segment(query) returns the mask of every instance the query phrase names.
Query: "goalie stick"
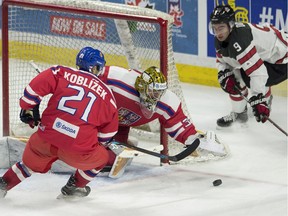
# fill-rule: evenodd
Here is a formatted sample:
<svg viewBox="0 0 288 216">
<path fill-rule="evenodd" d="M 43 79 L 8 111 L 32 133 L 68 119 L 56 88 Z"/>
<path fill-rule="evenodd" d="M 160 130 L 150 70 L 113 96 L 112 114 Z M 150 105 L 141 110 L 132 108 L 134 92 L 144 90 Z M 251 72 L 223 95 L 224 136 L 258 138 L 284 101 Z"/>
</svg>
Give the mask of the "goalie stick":
<svg viewBox="0 0 288 216">
<path fill-rule="evenodd" d="M 143 153 L 153 156 L 163 159 L 169 160 L 175 162 L 179 161 L 185 158 L 193 153 L 198 147 L 200 143 L 200 141 L 201 140 L 197 139 L 190 145 L 188 145 L 186 149 L 176 155 L 172 156 L 167 155 L 155 152 L 155 150 L 160 150 L 157 148 L 150 150 L 146 149 L 131 145 L 131 144 L 119 142 L 114 141 L 113 143 L 115 144 L 124 146 L 137 151 Z M 26 137 L 17 137 L 18 140 L 23 142 L 27 142 L 28 138 Z M 129 155 L 131 154 L 135 156 L 136 156 L 135 152 L 131 152 Z M 124 158 L 126 156 L 127 158 L 127 155 L 123 154 Z"/>
<path fill-rule="evenodd" d="M 134 150 L 129 148 L 125 148 L 118 156 L 125 158 L 130 158 L 135 156 L 139 156 L 146 155 L 145 153 L 137 151 L 138 150 Z M 156 146 L 151 147 L 153 148 L 146 149 L 153 152 L 158 152 L 162 151 L 164 147 L 162 146 L 164 145 L 158 145 Z"/>
<path fill-rule="evenodd" d="M 178 155 L 170 156 L 168 155 L 155 152 L 142 148 L 125 143 L 117 142 L 113 142 L 116 144 L 124 146 L 138 151 L 150 155 L 161 158 L 161 159 L 168 160 L 175 162 L 179 161 L 185 158 L 190 155 L 190 154 L 196 150 L 200 143 L 200 140 L 196 138 L 192 144 L 187 146 L 187 148 L 183 151 L 177 154 Z"/>
<path fill-rule="evenodd" d="M 287 132 L 285 131 L 273 121 L 268 117 L 267 116 L 267 120 L 278 129 L 287 136 L 288 136 Z M 251 105 L 247 97 L 244 96 L 239 88 L 235 85 L 234 87 L 238 92 L 241 97 L 248 103 L 249 103 L 251 107 Z"/>
</svg>

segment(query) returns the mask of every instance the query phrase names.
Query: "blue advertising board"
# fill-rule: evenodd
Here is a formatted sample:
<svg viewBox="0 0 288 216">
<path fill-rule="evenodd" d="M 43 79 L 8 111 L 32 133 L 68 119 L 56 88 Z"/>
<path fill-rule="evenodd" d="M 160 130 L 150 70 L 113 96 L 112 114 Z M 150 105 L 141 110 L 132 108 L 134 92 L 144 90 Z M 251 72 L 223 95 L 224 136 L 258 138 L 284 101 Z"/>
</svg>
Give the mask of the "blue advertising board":
<svg viewBox="0 0 288 216">
<path fill-rule="evenodd" d="M 219 1 L 220 3 L 224 2 L 224 4 L 229 4 L 235 11 L 237 21 L 250 22 L 250 23 L 259 24 L 268 23 L 274 25 L 276 28 L 288 30 L 288 23 L 287 4 L 287 0 L 279 0 L 275 1 L 267 0 L 227 0 L 225 1 Z M 215 57 L 214 40 L 214 36 L 208 33 L 207 40 L 208 45 L 207 48 L 207 55 L 210 57 Z M 215 0 L 207 0 L 207 13 L 208 17 L 207 22 L 208 27 L 210 13 L 212 12 L 215 5 Z"/>
<path fill-rule="evenodd" d="M 198 55 L 198 9 L 197 11 L 198 4 L 198 0 L 106 0 L 107 2 L 120 3 L 131 5 L 144 7 L 158 10 L 163 12 L 168 13 L 174 17 L 174 21 L 172 31 L 173 49 L 175 52 Z M 31 25 L 31 32 L 38 32 L 42 30 L 36 25 Z M 21 11 L 21 16 L 26 17 L 27 13 L 32 13 L 30 12 Z M 24 31 L 29 31 L 29 29 L 25 29 Z"/>
<path fill-rule="evenodd" d="M 273 24 L 276 28 L 288 30 L 287 0 L 276 0 L 278 1 L 265 0 L 207 0 L 207 4 L 204 9 L 207 13 L 207 22 L 200 20 L 204 16 L 197 10 L 199 9 L 198 4 L 203 4 L 202 0 L 104 0 L 108 2 L 119 3 L 155 9 L 169 14 L 174 17 L 174 21 L 172 31 L 172 39 L 174 52 L 193 55 L 199 55 L 199 43 L 203 42 L 202 40 L 206 41 L 205 51 L 207 46 L 207 57 L 215 57 L 214 42 L 214 36 L 210 34 L 208 30 L 209 18 L 210 13 L 212 12 L 216 2 L 227 4 L 228 3 L 236 10 L 236 18 L 246 22 L 248 21 L 257 24 L 261 24 L 265 22 Z M 36 25 L 31 25 L 30 29 L 23 30 L 25 31 L 38 32 L 43 28 Z M 202 33 L 198 36 L 199 27 L 203 27 L 203 24 L 207 29 L 207 35 Z M 22 11 L 23 19 L 28 16 L 28 12 Z M 200 41 L 198 37 L 202 37 Z"/>
<path fill-rule="evenodd" d="M 116 3 L 120 3 L 154 9 L 170 14 L 174 17 L 174 21 L 172 30 L 172 34 L 173 48 L 174 52 L 197 55 L 198 53 L 198 0 L 107 0 L 105 1 Z"/>
</svg>

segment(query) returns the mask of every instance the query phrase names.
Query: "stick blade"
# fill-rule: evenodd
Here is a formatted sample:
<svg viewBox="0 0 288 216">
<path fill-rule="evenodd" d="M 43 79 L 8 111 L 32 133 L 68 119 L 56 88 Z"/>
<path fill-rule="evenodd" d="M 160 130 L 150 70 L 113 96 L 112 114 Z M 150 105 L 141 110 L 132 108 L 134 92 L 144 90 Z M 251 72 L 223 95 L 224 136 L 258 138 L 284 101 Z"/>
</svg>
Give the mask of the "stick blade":
<svg viewBox="0 0 288 216">
<path fill-rule="evenodd" d="M 169 156 L 169 160 L 176 162 L 181 160 L 192 154 L 192 152 L 194 152 L 198 147 L 200 143 L 200 141 L 197 137 L 197 139 L 195 139 L 193 143 L 190 145 L 188 145 L 186 149 L 178 154 L 174 156 Z"/>
</svg>

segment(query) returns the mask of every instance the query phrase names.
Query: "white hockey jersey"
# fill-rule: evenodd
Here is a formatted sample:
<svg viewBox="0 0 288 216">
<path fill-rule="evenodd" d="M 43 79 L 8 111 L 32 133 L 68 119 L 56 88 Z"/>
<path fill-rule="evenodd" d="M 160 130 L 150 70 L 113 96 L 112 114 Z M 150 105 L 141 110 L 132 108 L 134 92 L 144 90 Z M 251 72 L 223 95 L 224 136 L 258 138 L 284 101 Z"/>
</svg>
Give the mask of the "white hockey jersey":
<svg viewBox="0 0 288 216">
<path fill-rule="evenodd" d="M 271 25 L 265 25 L 263 26 L 251 24 L 236 23 L 227 40 L 223 42 L 218 41 L 215 37 L 215 44 L 217 61 L 216 65 L 219 71 L 227 69 L 233 70 L 236 69 L 243 69 L 245 73 L 250 79 L 250 87 L 252 94 L 263 93 L 265 92 L 265 87 L 268 77 L 267 69 L 264 64 L 265 61 L 271 64 L 288 64 L 288 58 L 287 50 L 288 46 L 288 34 L 283 31 L 280 31 Z"/>
</svg>

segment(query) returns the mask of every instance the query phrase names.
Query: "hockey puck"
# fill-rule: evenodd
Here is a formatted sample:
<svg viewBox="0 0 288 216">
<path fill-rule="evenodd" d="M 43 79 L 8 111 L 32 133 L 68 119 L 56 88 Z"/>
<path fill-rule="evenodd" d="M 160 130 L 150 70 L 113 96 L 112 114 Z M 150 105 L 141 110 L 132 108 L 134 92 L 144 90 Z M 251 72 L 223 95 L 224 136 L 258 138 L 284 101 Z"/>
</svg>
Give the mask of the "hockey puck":
<svg viewBox="0 0 288 216">
<path fill-rule="evenodd" d="M 213 186 L 218 186 L 222 184 L 222 180 L 220 179 L 215 180 L 213 182 Z"/>
</svg>

